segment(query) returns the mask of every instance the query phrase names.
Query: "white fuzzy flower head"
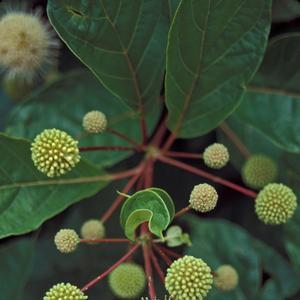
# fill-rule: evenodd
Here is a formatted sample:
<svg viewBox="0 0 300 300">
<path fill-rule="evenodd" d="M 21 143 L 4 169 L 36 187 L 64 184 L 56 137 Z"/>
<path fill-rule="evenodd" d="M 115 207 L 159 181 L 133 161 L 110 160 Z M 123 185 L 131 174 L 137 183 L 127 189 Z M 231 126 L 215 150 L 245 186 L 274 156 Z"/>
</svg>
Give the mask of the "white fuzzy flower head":
<svg viewBox="0 0 300 300">
<path fill-rule="evenodd" d="M 49 26 L 44 22 L 42 20 L 38 12 L 35 14 L 18 11 L 13 11 L 5 13 L 0 19 L 0 66 L 6 70 L 8 77 L 20 76 L 30 81 L 38 74 L 49 67 L 53 61 L 57 53 L 58 41 L 54 38 Z"/>
</svg>

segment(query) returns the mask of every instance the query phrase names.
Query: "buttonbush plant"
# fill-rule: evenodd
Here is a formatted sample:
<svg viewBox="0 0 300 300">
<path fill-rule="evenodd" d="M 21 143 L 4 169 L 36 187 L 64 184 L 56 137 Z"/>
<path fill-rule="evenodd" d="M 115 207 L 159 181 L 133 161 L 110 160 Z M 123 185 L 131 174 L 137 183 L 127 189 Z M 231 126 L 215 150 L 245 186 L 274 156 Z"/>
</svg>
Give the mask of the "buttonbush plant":
<svg viewBox="0 0 300 300">
<path fill-rule="evenodd" d="M 300 182 L 300 104 L 299 99 L 300 37 L 297 13 L 278 1 L 264 0 L 49 0 L 45 1 L 4 1 L 0 3 L 1 122 L 0 145 L 0 270 L 1 294 L 4 299 L 22 300 L 33 299 L 55 300 L 98 299 L 167 299 L 187 300 L 298 299 L 300 287 L 300 213 L 297 207 Z"/>
</svg>

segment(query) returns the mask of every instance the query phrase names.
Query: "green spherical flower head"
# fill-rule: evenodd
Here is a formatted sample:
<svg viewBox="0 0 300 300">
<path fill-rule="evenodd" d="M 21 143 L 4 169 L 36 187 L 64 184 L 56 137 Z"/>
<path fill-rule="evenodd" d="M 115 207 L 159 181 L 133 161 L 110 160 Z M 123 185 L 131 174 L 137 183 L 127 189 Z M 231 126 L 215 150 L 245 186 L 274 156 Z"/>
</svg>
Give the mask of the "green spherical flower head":
<svg viewBox="0 0 300 300">
<path fill-rule="evenodd" d="M 236 288 L 238 284 L 239 278 L 237 271 L 230 265 L 222 265 L 216 270 L 214 279 L 214 283 L 216 287 L 220 290 L 225 291 L 230 291 Z"/>
<path fill-rule="evenodd" d="M 227 148 L 222 144 L 218 143 L 214 143 L 206 148 L 203 154 L 203 157 L 205 165 L 213 169 L 220 169 L 224 167 L 228 162 L 230 157 Z"/>
<path fill-rule="evenodd" d="M 69 253 L 75 251 L 80 241 L 80 239 L 77 233 L 72 229 L 60 229 L 55 236 L 54 241 L 57 248 L 60 252 L 65 253 Z"/>
<path fill-rule="evenodd" d="M 258 217 L 261 221 L 267 224 L 272 224 L 274 225 L 286 223 L 293 215 L 297 206 L 297 197 L 290 188 L 282 184 L 275 183 L 271 183 L 264 187 L 262 191 L 260 191 L 256 199 L 255 204 L 255 210 Z"/>
<path fill-rule="evenodd" d="M 191 193 L 189 202 L 191 207 L 195 210 L 203 213 L 208 212 L 214 209 L 217 203 L 218 197 L 217 191 L 216 191 L 214 187 L 208 184 L 204 183 L 204 184 L 195 185 Z"/>
<path fill-rule="evenodd" d="M 107 127 L 107 120 L 106 115 L 99 111 L 89 111 L 83 118 L 83 126 L 86 131 L 90 133 L 101 133 L 105 131 Z"/>
<path fill-rule="evenodd" d="M 263 188 L 267 184 L 275 181 L 277 177 L 277 166 L 273 160 L 267 156 L 258 154 L 259 155 L 254 155 L 249 158 L 244 165 L 242 169 L 242 175 L 244 183 L 248 186 L 255 189 L 259 189 Z"/>
<path fill-rule="evenodd" d="M 146 281 L 146 277 L 144 271 L 142 267 L 136 264 L 132 263 L 123 263 L 110 273 L 109 278 L 109 284 L 112 291 L 116 296 L 122 299 L 134 299 L 138 297 L 144 290 Z"/>
<path fill-rule="evenodd" d="M 182 258 L 180 258 L 173 262 L 169 268 L 168 267 L 167 274 L 165 280 L 165 286 L 171 297 L 173 299 L 179 300 L 194 299 L 202 300 L 207 294 L 212 287 L 213 279 L 210 268 L 203 260 L 196 258 L 192 256 L 185 256 Z"/>
<path fill-rule="evenodd" d="M 81 290 L 77 287 L 68 283 L 61 283 L 54 285 L 50 290 L 46 292 L 46 294 L 43 298 L 43 300 L 84 300 L 88 299 L 88 296 L 84 295 L 84 293 L 80 291 Z"/>
<path fill-rule="evenodd" d="M 31 147 L 32 159 L 34 163 L 38 170 L 44 173 L 49 177 L 59 176 L 66 173 L 72 169 L 80 160 L 79 150 L 77 144 L 79 143 L 70 136 L 65 132 L 57 129 L 46 129 L 36 137 Z"/>
<path fill-rule="evenodd" d="M 105 228 L 102 222 L 96 219 L 92 219 L 83 223 L 83 224 L 81 228 L 81 236 L 85 239 L 100 239 L 104 237 L 105 235 Z"/>
</svg>

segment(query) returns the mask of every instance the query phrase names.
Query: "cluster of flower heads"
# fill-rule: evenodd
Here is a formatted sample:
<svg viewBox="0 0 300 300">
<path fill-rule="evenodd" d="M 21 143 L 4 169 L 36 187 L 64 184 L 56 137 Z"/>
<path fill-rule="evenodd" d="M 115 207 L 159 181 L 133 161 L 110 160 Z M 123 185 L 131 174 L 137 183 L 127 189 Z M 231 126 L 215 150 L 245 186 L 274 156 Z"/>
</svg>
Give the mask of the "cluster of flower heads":
<svg viewBox="0 0 300 300">
<path fill-rule="evenodd" d="M 63 253 L 69 253 L 74 252 L 77 248 L 81 240 L 79 236 L 75 230 L 71 229 L 60 229 L 56 234 L 54 238 L 54 242 L 56 246 L 57 250 Z M 95 219 L 91 219 L 84 222 L 81 227 L 81 235 L 83 239 L 87 240 L 91 240 L 91 242 L 94 240 L 103 238 L 105 235 L 105 228 L 103 224 L 100 220 Z"/>
<path fill-rule="evenodd" d="M 25 81 L 31 81 L 39 74 L 48 70 L 51 66 L 57 54 L 58 42 L 48 24 L 42 20 L 41 13 L 37 11 L 33 13 L 29 13 L 24 11 L 11 11 L 4 14 L 0 19 L 0 67 L 6 70 L 8 78 L 12 78 L 17 77 L 21 78 Z"/>
</svg>

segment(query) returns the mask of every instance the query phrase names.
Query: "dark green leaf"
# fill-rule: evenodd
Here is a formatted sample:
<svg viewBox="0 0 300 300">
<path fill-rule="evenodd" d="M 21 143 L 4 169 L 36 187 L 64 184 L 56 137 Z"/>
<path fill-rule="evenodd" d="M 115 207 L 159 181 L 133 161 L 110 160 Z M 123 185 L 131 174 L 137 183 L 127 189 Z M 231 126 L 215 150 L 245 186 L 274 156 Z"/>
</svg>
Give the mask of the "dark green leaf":
<svg viewBox="0 0 300 300">
<path fill-rule="evenodd" d="M 170 129 L 181 137 L 194 137 L 205 133 L 216 127 L 219 123 L 232 113 L 239 104 L 246 85 L 259 66 L 263 56 L 269 30 L 270 9 L 271 1 L 253 0 L 217 1 L 206 0 L 202 1 L 188 0 L 182 0 L 170 30 L 167 55 L 166 94 L 169 113 L 168 125 Z"/>
<path fill-rule="evenodd" d="M 95 78 L 87 72 L 81 71 L 71 73 L 62 75 L 59 79 L 53 82 L 37 91 L 26 101 L 18 105 L 13 111 L 8 122 L 7 131 L 10 134 L 24 137 L 32 139 L 39 133 L 47 128 L 58 128 L 66 131 L 74 137 L 79 139 L 80 146 L 130 146 L 129 143 L 110 133 L 96 134 L 88 134 L 83 131 L 82 124 L 82 119 L 85 113 L 91 110 L 100 110 L 106 114 L 109 122 L 109 127 L 127 135 L 138 143 L 141 141 L 141 132 L 140 127 L 139 114 L 129 108 L 99 84 Z M 96 151 L 98 152 L 84 154 L 84 156 L 94 161 L 99 165 L 104 166 L 109 166 L 116 163 L 131 154 L 131 152 L 119 151 Z M 153 129 L 160 114 L 159 103 L 147 113 L 149 129 Z"/>
<path fill-rule="evenodd" d="M 116 95 L 132 107 L 140 109 L 144 103 L 150 100 L 156 100 L 159 96 L 164 69 L 168 22 L 168 15 L 165 15 L 164 1 L 140 0 L 133 1 L 125 0 L 112 1 L 108 0 L 91 1 L 79 0 L 49 0 L 48 5 L 48 15 L 52 24 L 63 40 L 82 62 L 87 65 L 102 83 Z"/>
<path fill-rule="evenodd" d="M 15 239 L 11 241 L 7 241 L 1 246 L 0 251 L 0 260 L 1 270 L 0 274 L 1 290 L 1 299 L 24 300 L 24 288 L 30 272 L 33 255 L 33 252 L 35 244 L 35 239 L 32 237 L 26 237 L 28 238 Z"/>
<path fill-rule="evenodd" d="M 1 174 L 0 179 L 0 237 L 21 234 L 37 229 L 44 221 L 59 213 L 72 204 L 84 198 L 91 196 L 104 187 L 109 182 L 109 177 L 101 171 L 92 166 L 83 160 L 70 172 L 63 176 L 54 179 L 50 179 L 36 169 L 31 159 L 30 144 L 27 140 L 13 138 L 0 134 L 0 155 L 2 162 L 0 170 Z"/>
<path fill-rule="evenodd" d="M 300 110 L 300 91 L 299 87 L 300 73 L 298 69 L 299 61 L 299 49 L 300 37 L 299 34 L 289 35 L 274 40 L 270 45 L 260 71 L 249 87 L 242 103 L 234 115 L 240 120 L 256 128 L 280 148 L 290 152 L 300 153 L 300 139 L 298 134 L 300 126 L 299 118 Z M 276 59 L 276 64 L 273 63 Z"/>
<path fill-rule="evenodd" d="M 300 4 L 298 0 L 275 0 L 273 1 L 272 20 L 274 22 L 286 22 L 296 18 L 300 15 Z"/>
</svg>

